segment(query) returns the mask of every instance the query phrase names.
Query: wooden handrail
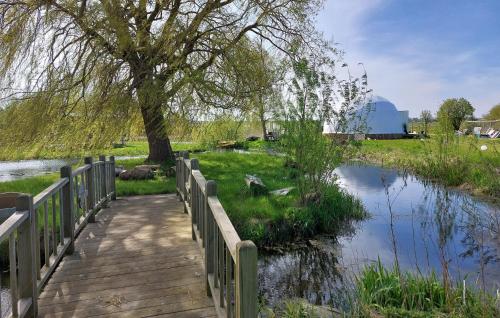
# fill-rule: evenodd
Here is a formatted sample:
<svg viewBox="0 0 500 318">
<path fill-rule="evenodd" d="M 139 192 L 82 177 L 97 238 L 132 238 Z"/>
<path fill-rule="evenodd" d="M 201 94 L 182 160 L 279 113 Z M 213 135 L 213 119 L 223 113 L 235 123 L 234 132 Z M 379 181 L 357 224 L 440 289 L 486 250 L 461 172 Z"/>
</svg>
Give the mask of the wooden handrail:
<svg viewBox="0 0 500 318">
<path fill-rule="evenodd" d="M 219 317 L 257 318 L 257 249 L 254 243 L 250 241 L 242 241 L 231 222 L 217 196 L 216 181 L 207 180 L 199 170 L 199 162 L 195 159 L 189 160 L 188 152 L 181 152 L 176 159 L 176 182 L 178 198 L 184 202 L 185 212 L 191 216 L 193 240 L 197 241 L 204 255 L 206 286 L 207 295 L 212 297 Z"/>
<path fill-rule="evenodd" d="M 73 177 L 79 175 L 88 170 L 92 168 L 92 166 L 91 164 L 87 164 L 78 168 L 71 172 Z"/>
<path fill-rule="evenodd" d="M 61 167 L 61 178 L 33 198 L 33 196 L 24 194 L 17 197 L 15 212 L 4 222 L 0 226 L 0 242 L 9 239 L 9 257 L 11 269 L 10 274 L 11 281 L 10 286 L 12 305 L 11 317 L 37 317 L 37 301 L 38 295 L 65 254 L 72 254 L 74 250 L 74 244 L 75 238 L 88 222 L 94 222 L 95 213 L 105 206 L 109 200 L 116 200 L 115 171 L 115 162 L 113 156 L 108 160 L 101 155 L 99 161 L 93 163 L 90 157 L 84 159 L 86 164 L 72 171 L 70 166 Z M 43 224 L 43 265 L 40 244 L 40 232 L 39 223 Z M 57 216 L 59 216 L 59 233 L 57 229 Z"/>
<path fill-rule="evenodd" d="M 47 188 L 40 193 L 35 196 L 33 200 L 34 200 L 34 208 L 36 209 L 42 203 L 45 201 L 51 196 L 61 189 L 62 187 L 68 183 L 68 178 L 61 178 L 61 179 L 57 181 Z"/>
<path fill-rule="evenodd" d="M 0 225 L 0 241 L 4 240 L 22 224 L 25 220 L 29 218 L 29 211 L 17 211 L 12 215 L 4 222 Z"/>
</svg>

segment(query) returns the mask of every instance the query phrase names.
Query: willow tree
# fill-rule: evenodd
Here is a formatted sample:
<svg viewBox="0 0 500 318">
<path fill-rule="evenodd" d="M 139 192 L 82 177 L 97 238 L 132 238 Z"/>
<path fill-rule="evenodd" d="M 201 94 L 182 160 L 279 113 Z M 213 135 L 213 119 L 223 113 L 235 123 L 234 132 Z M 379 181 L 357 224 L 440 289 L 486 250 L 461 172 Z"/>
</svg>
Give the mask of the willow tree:
<svg viewBox="0 0 500 318">
<path fill-rule="evenodd" d="M 164 116 L 178 92 L 191 84 L 194 94 L 202 101 L 210 101 L 213 94 L 223 94 L 225 81 L 218 73 L 219 66 L 223 64 L 227 54 L 244 37 L 259 37 L 279 48 L 285 48 L 290 40 L 300 38 L 311 28 L 310 16 L 314 13 L 321 1 L 316 0 L 44 0 L 0 0 L 0 76 L 4 84 L 2 88 L 3 98 L 17 97 L 28 98 L 33 94 L 43 92 L 45 96 L 56 96 L 63 101 L 60 112 L 62 116 L 68 116 L 73 108 L 90 94 L 107 98 L 111 94 L 121 94 L 132 97 L 142 116 L 149 145 L 149 159 L 155 161 L 173 158 Z"/>
</svg>

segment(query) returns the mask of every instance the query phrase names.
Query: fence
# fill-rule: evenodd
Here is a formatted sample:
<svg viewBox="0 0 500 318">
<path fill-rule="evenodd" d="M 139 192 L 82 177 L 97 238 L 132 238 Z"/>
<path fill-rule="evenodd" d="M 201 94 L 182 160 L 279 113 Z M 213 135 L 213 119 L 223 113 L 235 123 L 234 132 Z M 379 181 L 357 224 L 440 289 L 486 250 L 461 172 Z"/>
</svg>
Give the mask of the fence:
<svg viewBox="0 0 500 318">
<path fill-rule="evenodd" d="M 217 190 L 215 181 L 207 181 L 200 171 L 197 159 L 189 159 L 188 152 L 183 152 L 176 158 L 176 180 L 177 192 L 185 207 L 185 212 L 191 214 L 193 240 L 197 240 L 204 253 L 205 274 L 207 295 L 212 296 L 219 316 L 243 318 L 249 317 L 253 318 L 257 317 L 257 249 L 252 241 L 241 241 L 217 196 Z"/>
<path fill-rule="evenodd" d="M 107 162 L 105 156 L 100 156 L 98 161 L 93 162 L 92 158 L 85 158 L 85 165 L 74 170 L 69 166 L 62 167 L 60 179 L 33 198 L 31 195 L 22 194 L 16 198 L 15 211 L 5 222 L 0 225 L 0 242 L 9 239 L 10 287 L 12 310 L 11 317 L 26 317 L 37 316 L 37 296 L 64 255 L 73 253 L 75 237 L 80 233 L 87 223 L 95 221 L 95 213 L 109 201 L 116 199 L 115 182 L 115 164 L 113 156 Z"/>
</svg>

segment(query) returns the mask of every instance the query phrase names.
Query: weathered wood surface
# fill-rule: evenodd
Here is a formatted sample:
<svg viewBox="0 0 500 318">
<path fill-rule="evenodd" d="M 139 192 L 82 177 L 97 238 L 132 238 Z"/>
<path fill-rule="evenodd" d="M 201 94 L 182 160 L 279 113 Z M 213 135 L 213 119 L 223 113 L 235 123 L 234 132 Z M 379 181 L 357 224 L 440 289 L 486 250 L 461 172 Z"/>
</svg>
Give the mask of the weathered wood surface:
<svg viewBox="0 0 500 318">
<path fill-rule="evenodd" d="M 109 208 L 103 209 L 96 217 L 96 223 L 90 223 L 84 228 L 75 242 L 75 253 L 64 258 L 46 285 L 38 300 L 39 317 L 212 317 L 216 316 L 212 299 L 206 295 L 202 255 L 196 242 L 192 240 L 190 216 L 183 213 L 183 204 L 178 201 L 175 195 L 145 196 L 129 197 L 110 202 Z"/>
</svg>

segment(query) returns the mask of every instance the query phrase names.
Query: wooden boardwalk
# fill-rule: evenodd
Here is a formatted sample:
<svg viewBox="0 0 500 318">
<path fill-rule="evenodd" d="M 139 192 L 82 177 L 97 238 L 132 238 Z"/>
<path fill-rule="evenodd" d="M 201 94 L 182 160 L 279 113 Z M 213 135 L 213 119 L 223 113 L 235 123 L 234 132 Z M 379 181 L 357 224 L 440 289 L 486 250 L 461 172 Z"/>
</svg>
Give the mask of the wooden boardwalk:
<svg viewBox="0 0 500 318">
<path fill-rule="evenodd" d="M 38 298 L 38 317 L 214 317 L 216 313 L 212 299 L 206 295 L 206 289 L 202 255 L 199 246 L 192 238 L 190 215 L 183 213 L 184 205 L 173 195 L 140 196 L 123 198 L 110 202 L 109 207 L 102 210 L 96 215 L 96 222 L 87 224 L 76 240 L 74 254 L 64 257 Z"/>
</svg>

